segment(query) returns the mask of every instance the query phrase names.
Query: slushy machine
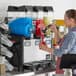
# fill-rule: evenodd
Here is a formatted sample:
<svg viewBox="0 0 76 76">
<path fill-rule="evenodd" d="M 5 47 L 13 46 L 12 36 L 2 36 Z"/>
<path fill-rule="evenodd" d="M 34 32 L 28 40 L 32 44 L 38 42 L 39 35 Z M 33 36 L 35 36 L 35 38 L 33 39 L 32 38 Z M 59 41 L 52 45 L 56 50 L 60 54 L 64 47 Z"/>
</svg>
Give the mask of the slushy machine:
<svg viewBox="0 0 76 76">
<path fill-rule="evenodd" d="M 14 54 L 14 59 L 13 57 L 11 61 L 14 66 L 16 63 L 19 68 L 19 70 L 25 69 L 29 67 L 29 68 L 33 67 L 35 70 L 34 66 L 36 67 L 40 67 L 37 69 L 42 70 L 41 66 L 45 68 L 44 69 L 50 66 L 50 70 L 51 68 L 54 69 L 55 69 L 54 58 L 54 56 L 53 55 L 48 53 L 49 52 L 41 51 L 40 52 L 39 45 L 39 44 L 41 41 L 46 44 L 51 48 L 52 46 L 52 40 L 54 37 L 54 33 L 52 33 L 50 29 L 46 27 L 48 26 L 48 25 L 53 23 L 54 21 L 54 14 L 53 7 L 49 6 L 19 6 L 21 7 L 17 6 L 18 7 L 14 6 L 9 6 L 8 9 L 8 23 L 10 31 L 11 40 L 14 41 L 15 44 L 16 50 L 15 49 L 15 48 L 13 48 L 15 53 L 15 51 L 17 52 L 17 53 L 16 57 Z M 17 43 L 18 45 L 18 47 L 16 47 L 16 45 Z M 46 31 L 45 28 L 47 28 L 47 29 Z M 14 62 L 17 61 L 19 62 Z M 44 65 L 47 64 L 46 66 Z M 35 71 L 37 72 L 36 69 Z"/>
</svg>

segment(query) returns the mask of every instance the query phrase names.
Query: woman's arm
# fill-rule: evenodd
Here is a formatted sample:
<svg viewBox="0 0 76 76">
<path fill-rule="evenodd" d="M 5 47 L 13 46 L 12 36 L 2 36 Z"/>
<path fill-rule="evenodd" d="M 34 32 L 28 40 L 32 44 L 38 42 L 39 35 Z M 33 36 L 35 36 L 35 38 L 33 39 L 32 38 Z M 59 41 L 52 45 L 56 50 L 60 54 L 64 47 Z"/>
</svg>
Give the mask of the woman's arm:
<svg viewBox="0 0 76 76">
<path fill-rule="evenodd" d="M 63 54 L 66 54 L 72 51 L 72 49 L 75 45 L 76 40 L 76 36 L 75 33 L 71 33 L 67 35 L 64 39 L 63 44 L 59 47 L 61 48 L 53 48 L 55 49 L 51 48 L 48 48 L 47 45 L 41 44 L 40 43 L 40 47 L 41 49 L 46 51 L 50 53 L 53 52 L 54 55 L 57 56 L 61 57 Z"/>
<path fill-rule="evenodd" d="M 49 27 L 51 30 L 52 31 L 55 33 L 55 37 L 54 40 L 55 38 L 56 43 L 58 43 L 60 38 L 59 37 L 59 32 L 56 27 L 56 25 L 52 24 L 54 25 L 49 26 Z M 48 48 L 47 45 L 45 45 L 41 43 L 39 44 L 39 48 L 50 53 L 55 49 L 52 48 Z"/>
<path fill-rule="evenodd" d="M 44 51 L 51 53 L 54 49 L 52 48 L 48 48 L 47 45 L 45 45 L 41 43 L 39 44 L 39 48 L 43 50 Z"/>
<path fill-rule="evenodd" d="M 54 37 L 57 42 L 59 42 L 60 38 L 59 36 L 59 32 L 55 24 L 51 24 L 51 26 L 50 24 L 48 28 L 50 28 L 53 33 L 54 31 L 55 36 L 56 37 Z"/>
</svg>

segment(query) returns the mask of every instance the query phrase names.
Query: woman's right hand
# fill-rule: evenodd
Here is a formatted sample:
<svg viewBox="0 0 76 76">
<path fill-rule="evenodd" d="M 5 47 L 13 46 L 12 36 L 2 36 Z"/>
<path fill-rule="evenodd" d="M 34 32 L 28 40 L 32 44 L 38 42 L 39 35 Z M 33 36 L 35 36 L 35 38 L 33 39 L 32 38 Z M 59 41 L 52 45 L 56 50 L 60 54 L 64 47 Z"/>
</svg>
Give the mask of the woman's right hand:
<svg viewBox="0 0 76 76">
<path fill-rule="evenodd" d="M 48 48 L 46 44 L 42 44 L 40 41 L 39 47 L 40 49 L 47 52 L 52 53 L 53 49 L 54 48 Z"/>
<path fill-rule="evenodd" d="M 41 50 L 45 50 L 46 51 L 48 47 L 46 46 L 48 45 L 41 43 L 43 42 L 40 42 L 39 47 Z"/>
</svg>

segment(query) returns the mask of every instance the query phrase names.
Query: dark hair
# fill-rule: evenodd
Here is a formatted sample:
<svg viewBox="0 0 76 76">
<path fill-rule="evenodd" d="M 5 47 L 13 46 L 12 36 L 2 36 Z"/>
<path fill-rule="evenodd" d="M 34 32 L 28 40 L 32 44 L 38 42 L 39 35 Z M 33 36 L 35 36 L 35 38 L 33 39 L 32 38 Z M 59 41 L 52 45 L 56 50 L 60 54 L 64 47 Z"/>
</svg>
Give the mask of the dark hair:
<svg viewBox="0 0 76 76">
<path fill-rule="evenodd" d="M 66 15 L 69 19 L 72 18 L 76 21 L 76 10 L 74 9 L 70 9 L 65 12 Z"/>
</svg>

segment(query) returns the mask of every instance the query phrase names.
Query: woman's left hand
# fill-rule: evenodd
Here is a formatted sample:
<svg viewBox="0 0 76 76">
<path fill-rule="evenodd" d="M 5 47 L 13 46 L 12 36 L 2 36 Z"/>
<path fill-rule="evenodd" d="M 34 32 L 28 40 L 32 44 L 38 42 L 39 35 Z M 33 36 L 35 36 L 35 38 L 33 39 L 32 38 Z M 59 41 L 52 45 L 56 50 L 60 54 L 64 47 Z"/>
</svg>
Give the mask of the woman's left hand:
<svg viewBox="0 0 76 76">
<path fill-rule="evenodd" d="M 49 28 L 52 30 L 50 31 L 57 32 L 57 29 L 55 24 L 51 24 L 51 26 Z"/>
</svg>

